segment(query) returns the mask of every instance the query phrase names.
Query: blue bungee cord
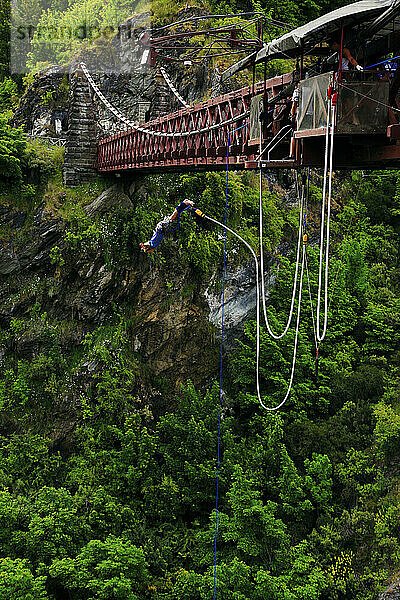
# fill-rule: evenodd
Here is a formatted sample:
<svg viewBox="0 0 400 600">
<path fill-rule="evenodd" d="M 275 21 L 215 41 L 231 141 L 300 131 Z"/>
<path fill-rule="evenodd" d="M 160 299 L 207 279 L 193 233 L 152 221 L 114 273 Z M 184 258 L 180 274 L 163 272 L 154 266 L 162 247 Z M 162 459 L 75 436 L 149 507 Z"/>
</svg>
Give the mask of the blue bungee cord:
<svg viewBox="0 0 400 600">
<path fill-rule="evenodd" d="M 224 317 L 226 270 L 227 222 L 228 202 L 229 163 L 230 134 L 250 124 L 248 123 L 247 123 L 229 132 L 228 131 L 227 150 L 227 163 L 226 174 L 225 197 L 225 202 L 224 225 L 225 225 L 224 236 L 223 267 L 223 280 L 222 299 L 221 322 L 220 364 L 219 387 L 219 403 L 218 426 L 217 459 L 217 480 L 216 485 L 215 524 L 214 547 L 214 566 L 213 589 L 213 600 L 216 600 L 216 580 L 217 558 L 218 513 L 219 493 L 220 452 L 221 440 L 221 426 L 222 404 L 222 389 L 223 367 L 223 353 L 224 331 Z"/>
</svg>

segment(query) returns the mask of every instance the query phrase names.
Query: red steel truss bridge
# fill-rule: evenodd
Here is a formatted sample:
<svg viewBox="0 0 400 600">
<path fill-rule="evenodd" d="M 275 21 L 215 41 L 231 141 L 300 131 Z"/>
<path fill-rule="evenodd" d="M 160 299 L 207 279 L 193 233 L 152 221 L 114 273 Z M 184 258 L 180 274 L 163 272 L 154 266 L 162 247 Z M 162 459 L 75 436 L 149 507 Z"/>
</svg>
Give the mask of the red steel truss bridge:
<svg viewBox="0 0 400 600">
<path fill-rule="evenodd" d="M 255 64 L 267 64 L 268 60 L 297 59 L 296 72 L 275 77 L 189 107 L 175 87 L 166 70 L 160 66 L 160 72 L 171 91 L 182 105 L 182 109 L 142 124 L 129 121 L 104 96 L 83 63 L 81 68 L 89 84 L 91 96 L 102 103 L 102 108 L 114 115 L 112 122 L 122 123 L 124 131 L 110 130 L 98 143 L 96 168 L 101 172 L 209 170 L 224 169 L 227 163 L 234 169 L 270 167 L 322 166 L 328 133 L 334 141 L 333 166 L 337 168 L 400 168 L 400 62 L 398 54 L 398 41 L 400 33 L 400 0 L 372 0 L 347 5 L 264 44 L 261 50 L 240 61 L 226 72 L 227 77 L 252 63 L 254 82 Z M 359 70 L 339 73 L 330 43 L 331 39 L 338 40 L 348 40 L 356 51 Z M 334 122 L 329 123 L 330 103 L 334 99 Z M 145 51 L 155 50 L 151 44 Z M 299 93 L 293 94 L 296 85 Z"/>
<path fill-rule="evenodd" d="M 99 172 L 119 172 L 137 170 L 148 170 L 157 171 L 191 169 L 217 170 L 226 168 L 229 137 L 229 168 L 240 169 L 253 165 L 260 153 L 260 137 L 259 114 L 262 109 L 262 98 L 267 96 L 274 97 L 292 82 L 293 77 L 291 73 L 276 77 L 182 109 L 140 125 L 131 122 L 127 119 L 106 100 L 96 85 L 86 67 L 82 63 L 81 67 L 94 93 L 111 113 L 124 124 L 126 130 L 99 140 L 96 167 Z M 255 97 L 258 101 L 251 103 Z"/>
</svg>

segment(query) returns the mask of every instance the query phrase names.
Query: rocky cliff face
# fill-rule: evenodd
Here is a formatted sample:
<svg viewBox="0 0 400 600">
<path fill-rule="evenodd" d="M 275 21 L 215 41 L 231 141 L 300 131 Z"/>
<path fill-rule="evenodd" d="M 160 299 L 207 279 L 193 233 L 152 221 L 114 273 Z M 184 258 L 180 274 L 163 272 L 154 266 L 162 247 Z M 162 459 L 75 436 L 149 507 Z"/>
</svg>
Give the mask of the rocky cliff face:
<svg viewBox="0 0 400 600">
<path fill-rule="evenodd" d="M 170 256 L 166 262 L 159 262 L 133 248 L 130 262 L 126 268 L 115 268 L 107 264 L 101 243 L 89 251 L 75 251 L 68 259 L 65 238 L 66 224 L 55 209 L 49 209 L 42 204 L 31 215 L 4 205 L 0 212 L 0 226 L 7 227 L 8 235 L 4 237 L 0 251 L 0 321 L 4 329 L 9 329 L 12 322 L 29 319 L 33 311 L 44 315 L 54 325 L 67 324 L 60 351 L 69 355 L 83 346 L 85 334 L 110 321 L 115 313 L 123 306 L 130 316 L 129 343 L 133 357 L 137 358 L 140 372 L 137 381 L 137 392 L 151 403 L 159 395 L 160 389 L 172 391 L 181 383 L 191 378 L 197 385 L 206 384 L 216 373 L 219 347 L 218 330 L 219 295 L 212 291 L 212 283 L 219 275 L 214 273 L 211 279 L 201 280 L 193 269 Z M 251 313 L 254 303 L 251 268 L 246 266 L 228 277 L 227 330 L 237 331 L 245 317 Z M 12 341 L 3 342 L 1 354 L 11 351 L 15 353 L 16 360 L 33 358 L 46 344 L 40 323 L 14 335 Z M 118 208 L 130 206 L 132 201 L 122 187 L 112 186 L 100 195 L 85 208 L 89 216 L 110 214 Z M 95 362 L 87 363 L 83 361 L 74 375 L 84 386 L 100 366 Z M 64 252 L 65 262 L 61 267 L 54 259 L 54 248 Z M 68 402 L 70 406 L 79 399 L 70 396 Z"/>
<path fill-rule="evenodd" d="M 12 120 L 13 126 L 22 126 L 26 132 L 34 137 L 64 137 L 68 128 L 67 114 L 68 108 L 68 99 L 69 81 L 68 76 L 61 67 L 54 65 L 37 73 L 33 81 L 22 98 Z M 55 118 L 60 119 L 61 131 L 56 134 Z"/>
<path fill-rule="evenodd" d="M 221 309 L 221 272 L 219 268 L 206 277 L 200 277 L 197 270 L 178 259 L 178 253 L 168 251 L 162 260 L 139 253 L 136 243 L 132 246 L 130 259 L 122 266 L 109 264 L 100 240 L 90 248 L 73 249 L 66 241 L 66 224 L 56 207 L 63 204 L 65 195 L 61 194 L 52 208 L 41 205 L 32 214 L 4 205 L 0 211 L 0 225 L 9 232 L 3 238 L 0 253 L 0 321 L 5 330 L 18 319 L 27 320 L 34 313 L 45 315 L 54 328 L 64 326 L 60 351 L 69 355 L 82 348 L 86 334 L 110 322 L 115 314 L 123 310 L 129 317 L 129 346 L 133 359 L 138 364 L 137 393 L 152 404 L 162 389 L 168 398 L 179 384 L 190 379 L 197 385 L 207 384 L 217 374 Z M 245 321 L 254 314 L 256 300 L 253 263 L 228 267 L 226 282 L 225 326 L 227 349 L 232 349 Z M 135 186 L 119 184 L 111 186 L 86 205 L 85 210 L 90 219 L 97 217 L 109 218 L 117 210 L 130 208 L 135 200 Z M 39 318 L 39 325 L 26 328 L 10 340 L 3 343 L 1 352 L 15 351 L 16 359 L 34 357 L 46 343 Z M 83 388 L 101 366 L 99 362 L 82 360 L 74 374 Z M 78 400 L 73 394 L 68 396 L 69 406 Z M 60 252 L 64 260 L 56 260 Z"/>
</svg>

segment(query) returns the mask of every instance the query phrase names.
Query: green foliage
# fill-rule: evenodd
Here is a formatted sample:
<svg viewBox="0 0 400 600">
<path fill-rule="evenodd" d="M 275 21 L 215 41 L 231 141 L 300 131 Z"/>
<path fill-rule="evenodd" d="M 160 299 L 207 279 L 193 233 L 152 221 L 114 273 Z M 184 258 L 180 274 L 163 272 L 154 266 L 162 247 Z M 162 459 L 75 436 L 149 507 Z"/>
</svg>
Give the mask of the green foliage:
<svg viewBox="0 0 400 600">
<path fill-rule="evenodd" d="M 57 474 L 61 459 L 58 453 L 52 451 L 50 440 L 37 434 L 27 433 L 23 435 L 14 434 L 6 438 L 1 438 L 0 455 L 1 459 L 0 478 L 0 483 L 3 487 L 20 493 L 24 492 L 37 491 L 47 484 L 55 480 Z M 15 502 L 10 502 L 11 507 Z"/>
<path fill-rule="evenodd" d="M 16 108 L 18 100 L 18 89 L 17 85 L 15 81 L 9 77 L 0 82 L 0 112 L 4 112 Z"/>
<path fill-rule="evenodd" d="M 71 250 L 81 250 L 83 247 L 88 246 L 96 242 L 99 236 L 99 229 L 96 223 L 92 222 L 87 216 L 81 216 L 83 217 L 78 217 L 72 221 L 70 230 L 66 234 L 65 239 Z"/>
<path fill-rule="evenodd" d="M 398 450 L 400 446 L 400 415 L 395 412 L 390 406 L 380 403 L 375 408 L 374 412 L 377 420 L 374 432 L 375 443 L 377 451 L 379 457 L 387 460 L 394 457 L 398 456 Z"/>
<path fill-rule="evenodd" d="M 252 10 L 260 11 L 269 16 L 279 20 L 287 24 L 292 28 L 303 24 L 323 14 L 341 6 L 348 4 L 348 0 L 336 0 L 332 2 L 327 0 L 304 0 L 294 3 L 290 0 L 283 0 L 278 5 L 271 0 L 251 0 Z M 217 8 L 223 12 L 238 12 L 245 10 L 249 10 L 249 5 L 240 0 L 235 0 L 231 5 L 222 0 L 213 0 L 209 3 L 213 9 Z"/>
<path fill-rule="evenodd" d="M 88 532 L 88 526 L 80 513 L 78 504 L 69 491 L 63 488 L 42 487 L 31 505 L 25 508 L 24 515 L 26 523 L 25 527 L 14 533 L 13 540 L 17 549 L 25 555 L 36 565 L 42 564 L 47 565 L 57 559 L 61 559 L 71 553 L 75 553 L 82 544 Z"/>
<path fill-rule="evenodd" d="M 11 597 L 14 600 L 44 600 L 48 599 L 45 587 L 46 577 L 35 577 L 32 572 L 28 561 L 19 559 L 13 560 L 9 558 L 0 558 L 0 600 L 10 600 Z"/>
<path fill-rule="evenodd" d="M 50 90 L 40 96 L 41 101 L 44 106 L 51 106 L 53 103 L 53 99 L 55 92 Z"/>
<path fill-rule="evenodd" d="M 98 367 L 98 371 L 93 378 L 93 385 L 88 388 L 85 394 L 81 394 L 81 400 L 83 412 L 86 417 L 92 417 L 98 414 L 109 415 L 124 414 L 124 410 L 135 403 L 133 392 L 136 377 L 135 366 L 131 361 L 128 350 L 128 338 L 126 332 L 127 324 L 120 315 L 117 327 L 101 327 L 85 336 L 84 345 L 86 353 L 86 359 L 95 363 Z"/>
<path fill-rule="evenodd" d="M 10 21 L 11 3 L 7 0 L 1 0 L 0 3 L 0 78 L 2 80 L 8 76 L 10 71 Z"/>
<path fill-rule="evenodd" d="M 22 164 L 26 147 L 26 143 L 21 129 L 16 129 L 9 126 L 7 120 L 6 116 L 0 114 L 0 188 L 11 185 L 20 185 L 22 178 Z"/>
<path fill-rule="evenodd" d="M 305 486 L 309 493 L 313 504 L 319 512 L 323 512 L 328 515 L 332 510 L 332 469 L 330 461 L 328 457 L 313 453 L 312 459 L 306 459 L 305 464 Z"/>
<path fill-rule="evenodd" d="M 135 547 L 129 541 L 109 536 L 104 542 L 99 540 L 91 540 L 82 550 L 75 559 L 65 559 L 54 562 L 50 570 L 50 575 L 59 580 L 69 589 L 75 590 L 76 598 L 91 600 L 107 600 L 111 597 L 127 600 L 139 600 L 146 589 L 146 585 L 149 579 L 147 564 L 142 549 Z"/>
<path fill-rule="evenodd" d="M 62 251 L 60 247 L 59 246 L 55 246 L 51 248 L 50 253 L 50 260 L 52 264 L 55 264 L 59 266 L 63 266 L 65 263 L 65 261 L 62 255 Z"/>
<path fill-rule="evenodd" d="M 289 539 L 284 523 L 275 516 L 278 508 L 277 504 L 269 501 L 265 505 L 260 498 L 260 492 L 254 489 L 254 484 L 245 477 L 241 468 L 236 467 L 231 488 L 227 494 L 228 501 L 232 511 L 232 517 L 225 521 L 224 515 L 220 515 L 221 525 L 221 537 L 224 542 L 233 542 L 239 555 L 248 560 L 257 557 L 270 569 L 277 570 L 289 548 Z"/>
<path fill-rule="evenodd" d="M 6 370 L 0 383 L 0 410 L 2 411 L 14 408 L 23 408 L 28 403 L 31 393 L 25 368 L 25 364 L 21 361 L 19 361 L 16 368 Z"/>
<path fill-rule="evenodd" d="M 65 371 L 66 363 L 60 349 L 60 339 L 68 333 L 68 325 L 64 323 L 52 322 L 48 317 L 47 313 L 42 313 L 38 303 L 32 308 L 30 320 L 12 319 L 9 331 L 3 333 L 2 337 L 4 342 L 10 348 L 11 354 L 6 362 L 3 372 L 0 377 L 0 412 L 5 413 L 10 412 L 21 416 L 26 409 L 35 407 L 38 411 L 48 409 L 59 390 L 56 381 L 58 376 Z M 25 358 L 18 359 L 12 355 L 20 346 L 28 345 L 34 338 L 37 351 L 30 361 Z"/>
<path fill-rule="evenodd" d="M 27 143 L 26 168 L 30 176 L 36 184 L 40 184 L 44 186 L 50 178 L 60 182 L 62 178 L 62 167 L 64 155 L 64 148 L 55 146 L 51 147 L 39 139 L 31 140 Z"/>
<path fill-rule="evenodd" d="M 102 218 L 99 223 L 100 237 L 102 244 L 104 248 L 106 265 L 110 268 L 120 268 L 123 264 L 130 265 L 133 243 L 132 239 L 135 234 L 135 228 L 136 214 L 131 210 L 117 210 L 112 214 Z"/>
<path fill-rule="evenodd" d="M 44 10 L 39 7 L 36 15 L 37 29 L 32 40 L 28 63 L 29 68 L 33 70 L 51 63 L 64 64 L 69 63 L 71 55 L 75 55 L 83 48 L 92 48 L 98 41 L 109 41 L 118 33 L 118 26 L 131 15 L 131 7 L 124 1 L 113 0 L 105 4 L 99 0 L 91 0 L 83 2 L 65 3 L 60 6 L 53 2 L 50 10 Z M 97 46 L 98 51 L 102 49 Z"/>
</svg>

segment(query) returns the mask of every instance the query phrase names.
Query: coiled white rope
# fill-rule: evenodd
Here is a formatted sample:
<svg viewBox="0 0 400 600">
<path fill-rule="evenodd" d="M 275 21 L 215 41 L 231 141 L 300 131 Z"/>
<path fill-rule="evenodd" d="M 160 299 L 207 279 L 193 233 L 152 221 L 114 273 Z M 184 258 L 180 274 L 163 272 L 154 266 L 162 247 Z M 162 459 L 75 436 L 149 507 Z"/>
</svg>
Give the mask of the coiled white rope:
<svg viewBox="0 0 400 600">
<path fill-rule="evenodd" d="M 160 70 L 163 76 L 163 77 L 167 84 L 170 89 L 176 97 L 181 103 L 181 104 L 187 108 L 190 106 L 183 98 L 179 93 L 172 83 L 166 71 L 163 67 L 160 67 Z"/>
<path fill-rule="evenodd" d="M 140 126 L 128 119 L 109 102 L 104 96 L 94 81 L 84 63 L 80 63 L 80 66 L 89 84 L 100 100 L 114 116 L 130 128 L 145 134 L 157 137 L 161 137 L 178 138 L 205 133 L 224 126 L 232 124 L 246 117 L 250 114 L 250 111 L 246 111 L 228 120 L 199 129 L 182 132 L 166 132 L 151 130 Z"/>
<path fill-rule="evenodd" d="M 260 254 L 262 302 L 265 322 L 269 333 L 273 339 L 278 340 L 283 338 L 287 333 L 291 324 L 293 316 L 297 285 L 298 275 L 300 260 L 300 251 L 302 235 L 302 221 L 304 197 L 304 185 L 302 188 L 300 199 L 299 221 L 298 234 L 297 249 L 295 273 L 294 277 L 291 301 L 289 314 L 286 325 L 282 333 L 278 334 L 274 332 L 269 322 L 266 305 L 265 281 L 264 274 L 264 262 L 263 239 L 263 213 L 262 190 L 262 172 L 260 168 L 259 197 L 259 221 L 260 243 Z M 297 179 L 296 181 L 296 188 L 298 189 Z"/>
<path fill-rule="evenodd" d="M 302 291 L 305 259 L 306 254 L 305 247 L 305 243 L 303 243 L 302 263 L 301 270 L 299 288 L 297 316 L 293 354 L 290 378 L 288 386 L 283 400 L 277 405 L 273 407 L 268 407 L 264 402 L 261 396 L 260 385 L 260 376 L 259 372 L 260 368 L 260 296 L 259 273 L 259 267 L 256 254 L 251 246 L 242 237 L 229 227 L 207 215 L 203 215 L 210 221 L 220 226 L 240 240 L 246 246 L 250 252 L 254 262 L 256 282 L 256 385 L 258 401 L 263 408 L 268 411 L 275 411 L 281 408 L 286 402 L 290 395 L 293 383 L 296 362 L 298 342 L 302 295 Z"/>
</svg>

